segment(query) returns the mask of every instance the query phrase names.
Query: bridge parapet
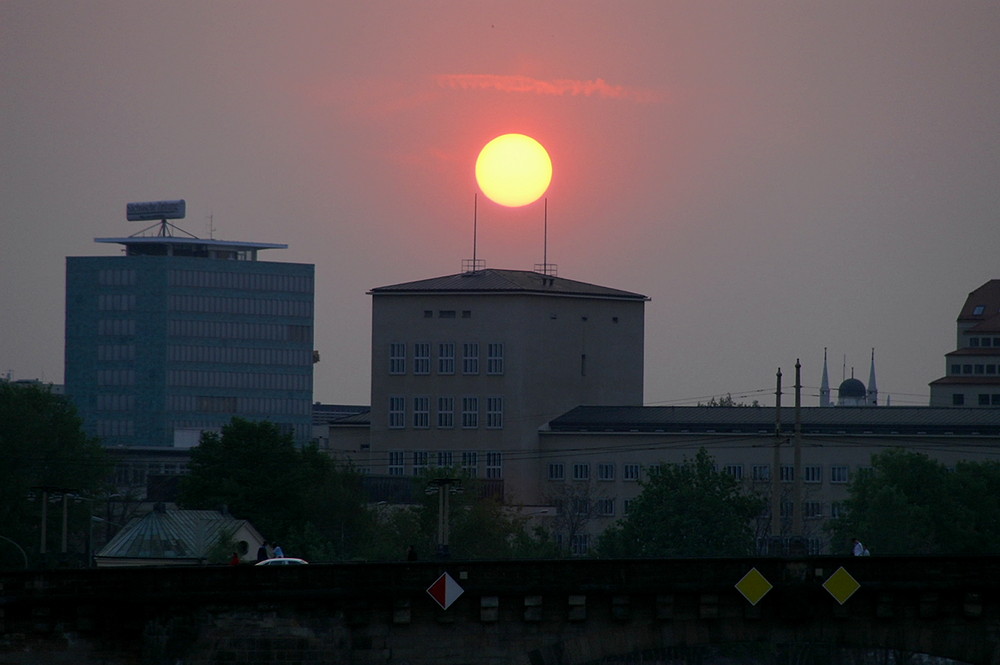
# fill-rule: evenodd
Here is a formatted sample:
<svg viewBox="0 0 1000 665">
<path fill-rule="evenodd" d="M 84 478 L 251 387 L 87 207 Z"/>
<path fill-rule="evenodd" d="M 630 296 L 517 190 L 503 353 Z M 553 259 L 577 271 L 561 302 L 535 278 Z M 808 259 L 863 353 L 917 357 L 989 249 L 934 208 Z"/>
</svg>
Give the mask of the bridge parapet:
<svg viewBox="0 0 1000 665">
<path fill-rule="evenodd" d="M 823 647 L 892 648 L 934 654 L 969 663 L 1000 663 L 1000 558 L 838 558 L 818 557 L 793 559 L 571 560 L 327 564 L 285 567 L 136 568 L 0 573 L 0 664 L 52 663 L 54 652 L 74 662 L 173 664 L 315 662 L 439 664 L 443 662 L 540 665 L 574 665 L 703 645 L 811 644 Z M 448 609 L 441 609 L 426 591 L 446 570 L 464 590 Z M 753 604 L 735 585 L 754 569 L 773 587 Z M 842 603 L 823 585 L 841 568 L 859 585 Z"/>
</svg>

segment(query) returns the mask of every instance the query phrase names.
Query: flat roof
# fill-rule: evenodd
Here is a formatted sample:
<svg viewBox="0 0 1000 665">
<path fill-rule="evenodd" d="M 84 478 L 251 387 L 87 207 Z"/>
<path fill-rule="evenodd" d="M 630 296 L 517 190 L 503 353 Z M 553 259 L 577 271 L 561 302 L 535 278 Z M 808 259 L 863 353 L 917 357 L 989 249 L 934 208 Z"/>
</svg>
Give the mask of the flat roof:
<svg viewBox="0 0 1000 665">
<path fill-rule="evenodd" d="M 245 249 L 269 249 L 274 248 L 287 249 L 289 245 L 278 243 L 262 243 L 195 238 L 187 238 L 172 236 L 141 236 L 133 237 L 115 237 L 95 238 L 94 242 L 101 243 L 131 245 L 160 245 L 183 246 L 195 246 L 234 250 Z"/>
</svg>

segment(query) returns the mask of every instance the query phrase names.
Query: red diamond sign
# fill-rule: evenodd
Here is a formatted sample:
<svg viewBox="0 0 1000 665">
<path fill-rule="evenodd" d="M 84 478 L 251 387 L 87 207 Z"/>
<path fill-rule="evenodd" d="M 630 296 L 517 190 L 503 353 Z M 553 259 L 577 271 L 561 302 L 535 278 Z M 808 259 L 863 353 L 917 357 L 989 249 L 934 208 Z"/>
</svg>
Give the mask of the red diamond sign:
<svg viewBox="0 0 1000 665">
<path fill-rule="evenodd" d="M 460 596 L 464 593 L 464 589 L 445 571 L 427 590 L 427 593 L 436 601 L 441 608 L 445 610 Z"/>
</svg>

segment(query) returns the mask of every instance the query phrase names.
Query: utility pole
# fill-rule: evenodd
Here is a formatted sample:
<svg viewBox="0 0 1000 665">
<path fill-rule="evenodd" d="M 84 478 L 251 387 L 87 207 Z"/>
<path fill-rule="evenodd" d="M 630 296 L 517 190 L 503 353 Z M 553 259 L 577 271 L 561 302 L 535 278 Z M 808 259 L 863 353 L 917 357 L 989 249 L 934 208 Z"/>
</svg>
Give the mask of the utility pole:
<svg viewBox="0 0 1000 665">
<path fill-rule="evenodd" d="M 801 429 L 801 387 L 800 372 L 801 366 L 798 358 L 795 367 L 796 371 L 795 396 L 795 417 L 793 446 L 794 454 L 794 483 L 793 512 L 794 518 L 793 535 L 801 540 L 804 536 L 804 505 L 803 500 L 804 496 L 804 481 L 801 462 L 801 446 L 802 442 Z"/>
<path fill-rule="evenodd" d="M 772 545 L 776 545 L 781 534 L 780 495 L 780 447 L 782 435 L 781 428 L 781 381 L 782 375 L 779 367 L 776 376 L 775 437 L 770 489 L 771 517 L 770 541 Z"/>
</svg>

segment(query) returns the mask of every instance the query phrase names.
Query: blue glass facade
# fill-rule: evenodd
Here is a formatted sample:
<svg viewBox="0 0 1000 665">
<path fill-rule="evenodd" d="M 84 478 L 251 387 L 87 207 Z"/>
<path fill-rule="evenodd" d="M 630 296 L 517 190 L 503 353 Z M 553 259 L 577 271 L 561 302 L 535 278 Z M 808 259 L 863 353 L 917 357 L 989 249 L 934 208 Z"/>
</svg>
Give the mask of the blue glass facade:
<svg viewBox="0 0 1000 665">
<path fill-rule="evenodd" d="M 135 254 L 124 238 L 126 256 L 67 258 L 65 378 L 66 391 L 79 409 L 86 430 L 110 446 L 195 446 L 201 430 L 219 428 L 235 416 L 251 420 L 267 420 L 292 433 L 299 444 L 310 439 L 313 371 L 314 265 L 256 261 L 256 251 L 242 253 L 222 252 L 203 255 L 171 255 L 177 244 L 164 255 L 150 255 L 151 244 Z"/>
</svg>

